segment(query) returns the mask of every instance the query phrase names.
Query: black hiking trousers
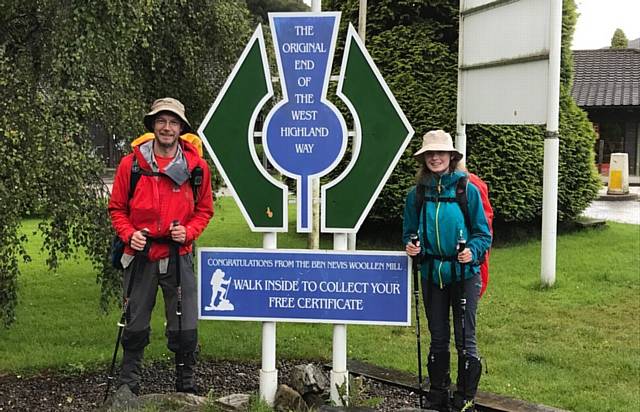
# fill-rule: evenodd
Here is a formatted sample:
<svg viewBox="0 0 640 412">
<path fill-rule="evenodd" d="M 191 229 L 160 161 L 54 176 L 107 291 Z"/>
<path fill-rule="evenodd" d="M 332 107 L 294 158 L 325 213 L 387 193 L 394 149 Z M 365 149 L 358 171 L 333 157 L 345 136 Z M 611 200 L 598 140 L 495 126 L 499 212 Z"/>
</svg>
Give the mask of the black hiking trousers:
<svg viewBox="0 0 640 412">
<path fill-rule="evenodd" d="M 441 290 L 438 284 L 429 284 L 427 279 L 421 278 L 423 300 L 431 338 L 430 347 L 430 353 L 449 352 L 450 340 L 450 308 L 452 308 L 455 340 L 455 344 L 458 354 L 462 357 L 462 331 L 459 281 L 445 286 Z M 481 287 L 480 273 L 473 277 L 465 280 L 464 285 L 466 296 L 465 325 L 465 343 L 467 356 L 479 357 L 476 339 L 476 313 Z"/>
</svg>

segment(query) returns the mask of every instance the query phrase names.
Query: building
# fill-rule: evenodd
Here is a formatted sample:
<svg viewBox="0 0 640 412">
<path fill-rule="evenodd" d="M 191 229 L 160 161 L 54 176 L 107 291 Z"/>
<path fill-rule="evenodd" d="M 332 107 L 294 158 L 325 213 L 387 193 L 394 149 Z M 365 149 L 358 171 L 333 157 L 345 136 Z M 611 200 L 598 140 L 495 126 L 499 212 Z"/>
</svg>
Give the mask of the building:
<svg viewBox="0 0 640 412">
<path fill-rule="evenodd" d="M 598 136 L 596 147 L 596 160 L 602 174 L 608 173 L 608 166 L 611 153 L 628 153 L 629 173 L 634 176 L 640 173 L 640 49 L 631 47 L 623 49 L 573 50 L 575 74 L 572 94 L 578 106 L 586 111 Z M 629 41 L 630 45 L 640 43 L 639 39 Z"/>
</svg>

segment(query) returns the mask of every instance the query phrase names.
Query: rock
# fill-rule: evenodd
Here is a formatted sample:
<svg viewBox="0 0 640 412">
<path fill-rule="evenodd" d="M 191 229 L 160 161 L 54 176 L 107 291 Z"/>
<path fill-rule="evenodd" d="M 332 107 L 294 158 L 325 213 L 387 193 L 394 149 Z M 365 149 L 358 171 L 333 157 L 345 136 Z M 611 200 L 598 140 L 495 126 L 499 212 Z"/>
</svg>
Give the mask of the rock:
<svg viewBox="0 0 640 412">
<path fill-rule="evenodd" d="M 305 402 L 309 408 L 313 409 L 317 409 L 322 406 L 328 403 L 329 399 L 329 393 L 326 392 L 321 394 L 309 392 L 302 396 Z"/>
<path fill-rule="evenodd" d="M 199 406 L 207 404 L 208 400 L 204 397 L 188 393 L 174 392 L 176 393 L 156 394 L 149 394 L 137 397 L 137 402 L 148 403 L 190 405 Z"/>
<path fill-rule="evenodd" d="M 294 368 L 291 379 L 291 386 L 299 393 L 303 396 L 309 393 L 315 393 L 317 394 L 322 393 L 328 389 L 330 384 L 329 381 L 321 369 L 312 364 L 305 365 L 298 365 Z"/>
<path fill-rule="evenodd" d="M 107 400 L 105 404 L 100 408 L 100 411 L 115 411 L 120 410 L 126 408 L 128 404 L 136 399 L 137 397 L 130 389 L 127 385 L 121 385 Z"/>
<path fill-rule="evenodd" d="M 300 394 L 296 391 L 287 385 L 281 384 L 279 386 L 275 396 L 273 408 L 276 411 L 282 412 L 293 411 L 307 411 L 307 406 L 304 400 Z"/>
<path fill-rule="evenodd" d="M 202 411 L 208 402 L 207 398 L 187 393 L 149 394 L 137 397 L 129 389 L 125 384 L 116 391 L 106 411 L 111 412 L 115 412 L 137 410 L 146 410 L 146 408 L 153 410 L 172 411 L 189 412 Z"/>
<path fill-rule="evenodd" d="M 248 407 L 250 398 L 250 394 L 233 394 L 226 396 L 222 397 L 216 400 L 216 404 L 225 411 L 229 411 L 248 410 Z"/>
<path fill-rule="evenodd" d="M 211 410 L 211 409 L 206 407 L 206 406 L 201 405 L 195 406 L 197 405 L 186 405 L 175 411 L 178 412 L 203 412 Z"/>
<path fill-rule="evenodd" d="M 325 405 L 317 409 L 320 412 L 338 412 L 342 411 L 357 412 L 366 412 L 375 411 L 377 410 L 372 408 L 366 407 L 341 407 Z"/>
<path fill-rule="evenodd" d="M 402 408 L 397 410 L 399 411 L 397 412 L 439 412 L 437 411 L 432 409 L 428 409 L 410 408 Z"/>
</svg>

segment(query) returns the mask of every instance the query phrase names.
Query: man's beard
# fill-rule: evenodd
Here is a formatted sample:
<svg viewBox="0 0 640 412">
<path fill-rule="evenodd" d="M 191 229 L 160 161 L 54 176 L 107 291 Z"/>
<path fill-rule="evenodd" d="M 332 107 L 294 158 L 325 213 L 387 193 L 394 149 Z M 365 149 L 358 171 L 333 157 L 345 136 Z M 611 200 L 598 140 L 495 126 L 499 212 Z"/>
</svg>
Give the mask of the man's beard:
<svg viewBox="0 0 640 412">
<path fill-rule="evenodd" d="M 164 142 L 160 139 L 156 139 L 157 143 L 163 148 L 168 149 L 173 148 L 177 142 L 177 138 L 174 139 L 174 140 L 169 143 L 166 143 Z"/>
</svg>

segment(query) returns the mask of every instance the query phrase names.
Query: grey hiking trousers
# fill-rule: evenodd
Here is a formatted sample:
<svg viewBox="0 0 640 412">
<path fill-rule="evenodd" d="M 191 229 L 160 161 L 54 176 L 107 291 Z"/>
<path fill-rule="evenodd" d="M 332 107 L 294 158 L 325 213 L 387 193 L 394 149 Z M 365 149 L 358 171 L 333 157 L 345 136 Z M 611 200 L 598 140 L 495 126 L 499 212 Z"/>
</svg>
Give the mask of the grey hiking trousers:
<svg viewBox="0 0 640 412">
<path fill-rule="evenodd" d="M 154 262 L 143 260 L 138 263 L 132 262 L 124 271 L 124 286 L 123 290 L 127 290 L 128 283 L 131 278 L 133 270 L 137 269 L 134 279 L 126 317 L 127 321 L 123 332 L 122 345 L 125 350 L 138 351 L 143 349 L 149 343 L 150 325 L 152 311 L 155 305 L 158 285 L 162 290 L 165 305 L 166 329 L 165 333 L 168 339 L 168 348 L 172 351 L 185 353 L 195 351 L 197 344 L 197 289 L 195 275 L 193 269 L 193 258 L 191 254 L 186 254 L 179 257 L 180 261 L 182 296 L 182 337 L 178 336 L 177 295 L 176 263 L 170 259 L 166 273 L 160 273 L 158 260 Z"/>
<path fill-rule="evenodd" d="M 459 283 L 445 285 L 441 290 L 437 284 L 428 285 L 428 280 L 421 278 L 422 293 L 431 339 L 430 352 L 434 353 L 449 352 L 450 340 L 450 325 L 449 308 L 453 309 L 455 345 L 458 353 L 462 357 L 462 332 L 460 298 L 460 288 Z M 476 337 L 476 313 L 481 287 L 481 279 L 479 274 L 464 281 L 464 285 L 466 296 L 465 325 L 465 343 L 467 355 L 479 358 Z M 428 298 L 429 292 L 431 296 Z"/>
</svg>

